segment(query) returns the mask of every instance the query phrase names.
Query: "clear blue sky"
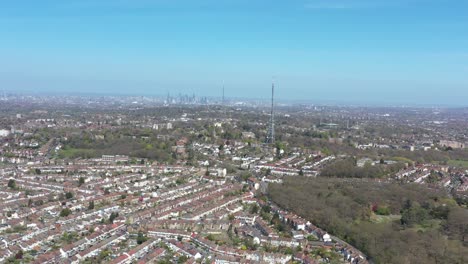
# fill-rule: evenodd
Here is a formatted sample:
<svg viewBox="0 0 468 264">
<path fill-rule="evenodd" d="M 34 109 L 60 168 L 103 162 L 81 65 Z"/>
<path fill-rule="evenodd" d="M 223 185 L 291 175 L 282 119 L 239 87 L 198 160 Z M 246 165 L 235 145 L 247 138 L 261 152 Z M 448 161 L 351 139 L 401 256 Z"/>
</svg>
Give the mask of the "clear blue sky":
<svg viewBox="0 0 468 264">
<path fill-rule="evenodd" d="M 222 82 L 225 81 L 226 96 L 268 98 L 272 75 L 276 76 L 279 98 L 324 101 L 379 103 L 402 103 L 468 105 L 468 1 L 463 0 L 199 0 L 13 0 L 0 3 L 0 86 L 7 91 L 70 92 L 133 94 L 195 93 L 199 95 L 220 96 Z"/>
</svg>

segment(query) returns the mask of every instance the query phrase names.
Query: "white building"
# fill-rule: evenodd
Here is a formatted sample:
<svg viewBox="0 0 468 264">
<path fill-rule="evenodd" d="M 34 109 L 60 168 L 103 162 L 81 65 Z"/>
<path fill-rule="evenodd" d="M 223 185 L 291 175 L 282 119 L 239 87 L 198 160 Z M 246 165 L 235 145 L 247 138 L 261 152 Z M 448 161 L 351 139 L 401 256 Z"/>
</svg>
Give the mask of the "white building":
<svg viewBox="0 0 468 264">
<path fill-rule="evenodd" d="M 0 132 L 0 137 L 5 137 L 9 135 L 10 133 L 10 131 L 5 129 L 1 129 Z"/>
</svg>

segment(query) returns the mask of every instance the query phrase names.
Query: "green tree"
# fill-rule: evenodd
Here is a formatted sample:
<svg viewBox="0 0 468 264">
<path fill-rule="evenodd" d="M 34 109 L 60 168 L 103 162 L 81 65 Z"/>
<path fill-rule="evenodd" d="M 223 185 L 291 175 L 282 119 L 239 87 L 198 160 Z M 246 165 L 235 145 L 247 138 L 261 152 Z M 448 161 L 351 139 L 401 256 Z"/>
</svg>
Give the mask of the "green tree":
<svg viewBox="0 0 468 264">
<path fill-rule="evenodd" d="M 110 223 L 112 224 L 115 219 L 116 218 L 120 215 L 116 212 L 112 212 L 110 216 L 109 217 L 109 223 Z"/>
<path fill-rule="evenodd" d="M 466 241 L 468 238 L 468 210 L 463 208 L 452 208 L 448 214 L 447 219 L 445 226 L 445 230 L 446 229 L 449 236 L 453 238 L 458 239 L 461 241 Z"/>
<path fill-rule="evenodd" d="M 411 226 L 422 223 L 429 218 L 429 214 L 428 210 L 422 207 L 418 204 L 414 204 L 408 209 L 403 211 L 401 218 L 401 223 L 406 226 Z"/>
<path fill-rule="evenodd" d="M 74 195 L 72 194 L 74 193 L 68 192 L 65 194 L 65 198 L 68 199 L 72 199 Z"/>
<path fill-rule="evenodd" d="M 138 232 L 137 239 L 137 244 L 139 244 L 139 245 L 147 241 L 148 238 L 141 232 Z"/>
<path fill-rule="evenodd" d="M 178 264 L 181 264 L 187 262 L 188 259 L 189 258 L 184 255 L 183 255 L 179 257 L 177 261 Z"/>
<path fill-rule="evenodd" d="M 263 205 L 261 209 L 262 209 L 262 211 L 266 213 L 270 213 L 271 211 L 271 207 L 267 205 Z"/>
<path fill-rule="evenodd" d="M 294 253 L 293 249 L 289 247 L 287 247 L 284 252 L 285 254 L 289 255 L 293 255 Z"/>
<path fill-rule="evenodd" d="M 241 177 L 243 181 L 247 181 L 248 179 L 248 178 L 252 177 L 252 174 L 250 172 L 246 171 L 247 172 L 243 172 L 241 175 Z"/>
<path fill-rule="evenodd" d="M 258 205 L 256 204 L 255 204 L 251 206 L 250 211 L 251 214 L 257 214 L 259 209 Z"/>
<path fill-rule="evenodd" d="M 16 189 L 17 188 L 15 180 L 11 179 L 8 181 L 8 185 L 7 186 L 12 189 Z"/>
<path fill-rule="evenodd" d="M 390 209 L 388 207 L 384 206 L 379 206 L 376 211 L 375 213 L 379 215 L 390 215 L 391 213 Z"/>
<path fill-rule="evenodd" d="M 84 184 L 85 182 L 85 178 L 84 177 L 80 177 L 79 180 L 78 185 L 80 186 Z"/>
<path fill-rule="evenodd" d="M 60 213 L 60 217 L 66 217 L 70 215 L 71 214 L 71 210 L 69 208 L 65 208 L 63 209 L 62 209 Z"/>
</svg>

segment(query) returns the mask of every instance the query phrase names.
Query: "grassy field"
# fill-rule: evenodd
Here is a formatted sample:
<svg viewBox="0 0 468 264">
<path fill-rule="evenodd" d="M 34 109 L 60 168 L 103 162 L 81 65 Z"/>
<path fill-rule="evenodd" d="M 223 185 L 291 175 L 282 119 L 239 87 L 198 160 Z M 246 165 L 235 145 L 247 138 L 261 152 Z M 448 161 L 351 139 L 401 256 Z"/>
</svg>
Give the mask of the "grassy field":
<svg viewBox="0 0 468 264">
<path fill-rule="evenodd" d="M 458 167 L 468 168 L 468 161 L 466 160 L 449 160 L 448 163 L 448 165 Z"/>
<path fill-rule="evenodd" d="M 72 158 L 70 159 L 81 157 L 87 158 L 91 158 L 96 156 L 96 152 L 94 150 L 86 149 L 66 148 L 61 150 L 60 150 L 58 155 L 59 155 L 60 158 Z"/>
<path fill-rule="evenodd" d="M 424 232 L 440 228 L 442 221 L 437 219 L 433 219 L 427 221 L 423 224 L 416 225 L 415 227 L 409 229 L 416 231 L 417 232 Z"/>
<path fill-rule="evenodd" d="M 370 218 L 370 221 L 374 223 L 385 223 L 401 219 L 401 215 L 390 215 L 386 216 L 382 215 L 372 214 Z"/>
</svg>

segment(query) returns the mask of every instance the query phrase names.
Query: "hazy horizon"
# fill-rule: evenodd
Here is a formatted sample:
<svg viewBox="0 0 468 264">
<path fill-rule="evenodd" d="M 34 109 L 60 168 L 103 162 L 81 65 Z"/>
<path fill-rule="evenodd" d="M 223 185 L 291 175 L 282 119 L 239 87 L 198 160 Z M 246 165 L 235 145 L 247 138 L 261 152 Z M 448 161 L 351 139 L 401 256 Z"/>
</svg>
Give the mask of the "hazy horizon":
<svg viewBox="0 0 468 264">
<path fill-rule="evenodd" d="M 468 106 L 468 4 L 461 1 L 419 0 L 396 1 L 366 0 L 296 0 L 279 3 L 265 0 L 251 1 L 126 0 L 114 1 L 72 0 L 68 1 L 48 0 L 42 1 L 22 0 L 2 4 L 0 16 L 2 40 L 0 44 L 0 84 L 5 91 L 36 93 L 76 93 L 134 95 L 196 94 L 200 96 L 220 97 L 224 81 L 226 98 L 269 98 L 272 77 L 275 76 L 278 100 L 395 105 L 399 104 L 459 106 Z"/>
<path fill-rule="evenodd" d="M 468 105 L 464 104 L 423 103 L 407 102 L 376 101 L 370 102 L 366 101 L 346 100 L 335 100 L 301 99 L 287 99 L 276 97 L 275 98 L 275 105 L 280 106 L 292 106 L 297 105 L 308 106 L 352 107 L 387 108 L 438 108 L 445 109 L 468 108 Z M 68 96 L 73 97 L 91 98 L 98 97 L 111 97 L 134 98 L 142 97 L 147 98 L 156 98 L 159 100 L 165 100 L 168 95 L 176 99 L 179 95 L 184 96 L 190 96 L 194 95 L 198 98 L 206 98 L 209 100 L 208 104 L 215 105 L 222 99 L 222 95 L 212 95 L 214 96 L 199 94 L 171 93 L 167 94 L 131 93 L 112 93 L 90 92 L 78 92 L 72 91 L 68 92 L 58 91 L 53 91 L 47 92 L 43 91 L 27 92 L 29 91 L 18 92 L 2 90 L 3 95 L 18 96 L 32 96 L 45 97 L 49 96 L 64 97 Z M 245 97 L 239 96 L 225 97 L 226 102 L 233 104 L 244 102 L 247 103 L 249 102 L 264 103 L 266 107 L 269 107 L 271 100 L 271 89 L 269 94 L 265 94 L 265 97 Z"/>
</svg>

